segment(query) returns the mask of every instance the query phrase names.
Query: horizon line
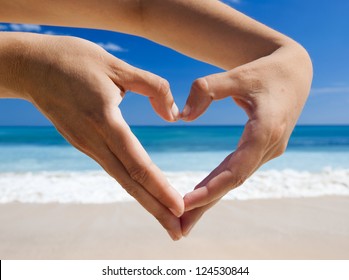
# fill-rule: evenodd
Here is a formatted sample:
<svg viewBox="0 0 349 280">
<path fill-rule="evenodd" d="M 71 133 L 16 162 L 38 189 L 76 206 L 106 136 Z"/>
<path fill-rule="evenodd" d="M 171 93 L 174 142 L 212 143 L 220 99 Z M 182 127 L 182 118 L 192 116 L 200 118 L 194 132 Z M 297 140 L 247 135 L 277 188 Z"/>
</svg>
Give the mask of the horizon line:
<svg viewBox="0 0 349 280">
<path fill-rule="evenodd" d="M 190 124 L 186 125 L 156 124 L 147 125 L 143 124 L 135 124 L 133 125 L 128 125 L 131 127 L 243 127 L 246 125 L 244 124 Z M 48 127 L 56 128 L 52 125 L 0 125 L 0 128 L 18 127 L 23 127 L 32 128 L 30 127 L 36 128 L 34 127 L 41 128 L 39 127 L 46 128 L 50 128 Z M 297 124 L 296 127 L 303 126 L 349 126 L 349 122 L 348 124 Z"/>
</svg>

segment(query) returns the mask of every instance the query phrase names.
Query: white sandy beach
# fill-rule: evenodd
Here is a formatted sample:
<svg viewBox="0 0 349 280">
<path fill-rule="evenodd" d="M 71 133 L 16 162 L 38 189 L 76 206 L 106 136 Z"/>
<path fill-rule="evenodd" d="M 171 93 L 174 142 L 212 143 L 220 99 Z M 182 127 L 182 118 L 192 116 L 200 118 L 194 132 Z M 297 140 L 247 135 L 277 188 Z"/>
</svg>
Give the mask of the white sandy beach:
<svg viewBox="0 0 349 280">
<path fill-rule="evenodd" d="M 0 205 L 0 259 L 349 259 L 349 196 L 329 196 L 316 198 L 290 198 L 263 200 L 233 201 L 223 201 L 204 216 L 189 237 L 177 242 L 172 241 L 153 218 L 134 202 L 123 202 L 108 204 L 36 204 L 12 203 Z"/>
</svg>

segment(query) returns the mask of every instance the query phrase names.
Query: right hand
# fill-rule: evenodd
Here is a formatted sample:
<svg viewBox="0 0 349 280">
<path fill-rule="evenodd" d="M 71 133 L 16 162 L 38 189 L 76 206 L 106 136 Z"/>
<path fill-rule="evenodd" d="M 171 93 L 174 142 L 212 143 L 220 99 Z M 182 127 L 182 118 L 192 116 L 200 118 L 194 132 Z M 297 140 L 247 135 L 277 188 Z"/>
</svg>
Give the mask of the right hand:
<svg viewBox="0 0 349 280">
<path fill-rule="evenodd" d="M 179 117 L 179 113 L 174 101 L 167 81 L 151 73 L 133 67 L 111 55 L 96 44 L 78 38 L 16 33 L 23 39 L 17 49 L 19 53 L 14 67 L 17 78 L 13 88 L 17 95 L 30 101 L 44 114 L 49 118 L 60 133 L 75 147 L 95 160 L 113 177 L 120 183 L 127 192 L 131 195 L 160 222 L 174 240 L 179 240 L 182 236 L 181 227 L 179 217 L 184 213 L 184 203 L 182 197 L 175 189 L 171 187 L 163 173 L 152 161 L 123 118 L 119 106 L 126 91 L 133 91 L 148 97 L 155 111 L 164 119 L 168 121 L 176 121 Z"/>
<path fill-rule="evenodd" d="M 288 43 L 270 55 L 258 59 L 225 72 L 214 74 L 198 79 L 193 85 L 184 110 L 181 116 L 187 121 L 192 121 L 204 113 L 213 101 L 230 97 L 246 112 L 249 119 L 246 124 L 243 133 L 235 151 L 230 154 L 203 180 L 197 185 L 193 191 L 185 195 L 184 199 L 186 212 L 181 218 L 183 235 L 187 235 L 196 223 L 206 211 L 218 202 L 227 193 L 243 184 L 257 169 L 267 162 L 281 155 L 285 150 L 291 134 L 295 126 L 309 93 L 312 79 L 312 66 L 311 61 L 306 51 L 292 40 Z"/>
</svg>

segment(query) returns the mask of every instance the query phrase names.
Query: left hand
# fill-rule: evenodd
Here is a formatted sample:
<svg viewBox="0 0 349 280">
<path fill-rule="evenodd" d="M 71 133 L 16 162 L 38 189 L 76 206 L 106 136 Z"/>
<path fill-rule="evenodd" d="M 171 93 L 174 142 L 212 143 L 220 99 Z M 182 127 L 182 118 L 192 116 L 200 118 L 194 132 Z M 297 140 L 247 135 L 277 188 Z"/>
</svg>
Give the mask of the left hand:
<svg viewBox="0 0 349 280">
<path fill-rule="evenodd" d="M 67 141 L 100 164 L 113 178 L 150 213 L 154 216 L 167 231 L 173 240 L 181 239 L 182 234 L 179 216 L 184 213 L 184 203 L 181 195 L 171 186 L 162 172 L 153 162 L 125 121 L 119 106 L 126 92 L 132 91 L 148 97 L 155 111 L 165 120 L 174 122 L 180 116 L 174 101 L 167 81 L 152 73 L 134 67 L 113 56 L 97 45 L 79 38 L 25 33 L 5 33 L 0 35 L 0 91 L 6 97 L 15 97 L 25 99 L 32 103 L 48 118 Z"/>
<path fill-rule="evenodd" d="M 227 72 L 212 75 L 196 80 L 193 84 L 185 108 L 182 113 L 182 119 L 186 121 L 192 121 L 204 113 L 213 100 L 219 100 L 228 97 L 232 97 L 239 107 L 244 109 L 249 118 L 236 150 L 225 158 L 222 163 L 207 176 L 202 182 L 197 185 L 193 191 L 185 195 L 184 199 L 186 212 L 181 218 L 182 229 L 183 235 L 188 235 L 193 226 L 205 212 L 221 199 L 226 193 L 239 186 L 261 166 L 268 161 L 280 155 L 285 151 L 289 138 L 304 105 L 308 95 L 312 78 L 312 67 L 309 57 L 304 49 L 293 42 L 269 55 L 233 69 Z"/>
</svg>

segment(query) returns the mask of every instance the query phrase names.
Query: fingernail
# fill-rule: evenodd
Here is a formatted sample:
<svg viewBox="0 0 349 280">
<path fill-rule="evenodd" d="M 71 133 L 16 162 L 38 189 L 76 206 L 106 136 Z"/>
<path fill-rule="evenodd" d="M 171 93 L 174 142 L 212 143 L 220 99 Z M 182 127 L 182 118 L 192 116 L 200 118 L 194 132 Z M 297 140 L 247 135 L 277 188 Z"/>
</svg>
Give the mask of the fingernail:
<svg viewBox="0 0 349 280">
<path fill-rule="evenodd" d="M 190 106 L 186 104 L 182 112 L 182 118 L 184 118 L 188 117 L 191 111 L 191 107 Z"/>
<path fill-rule="evenodd" d="M 169 208 L 170 211 L 177 217 L 183 216 L 182 215 L 183 213 L 178 210 L 173 208 Z"/>
<path fill-rule="evenodd" d="M 168 233 L 173 241 L 178 241 L 181 237 L 178 236 L 172 232 L 168 231 Z"/>
<path fill-rule="evenodd" d="M 174 102 L 173 104 L 171 110 L 172 115 L 174 119 L 174 120 L 178 120 L 179 118 L 179 110 L 176 104 Z"/>
<path fill-rule="evenodd" d="M 186 237 L 187 237 L 193 228 L 194 225 L 191 225 L 187 230 L 184 234 L 183 232 L 183 236 Z"/>
</svg>

